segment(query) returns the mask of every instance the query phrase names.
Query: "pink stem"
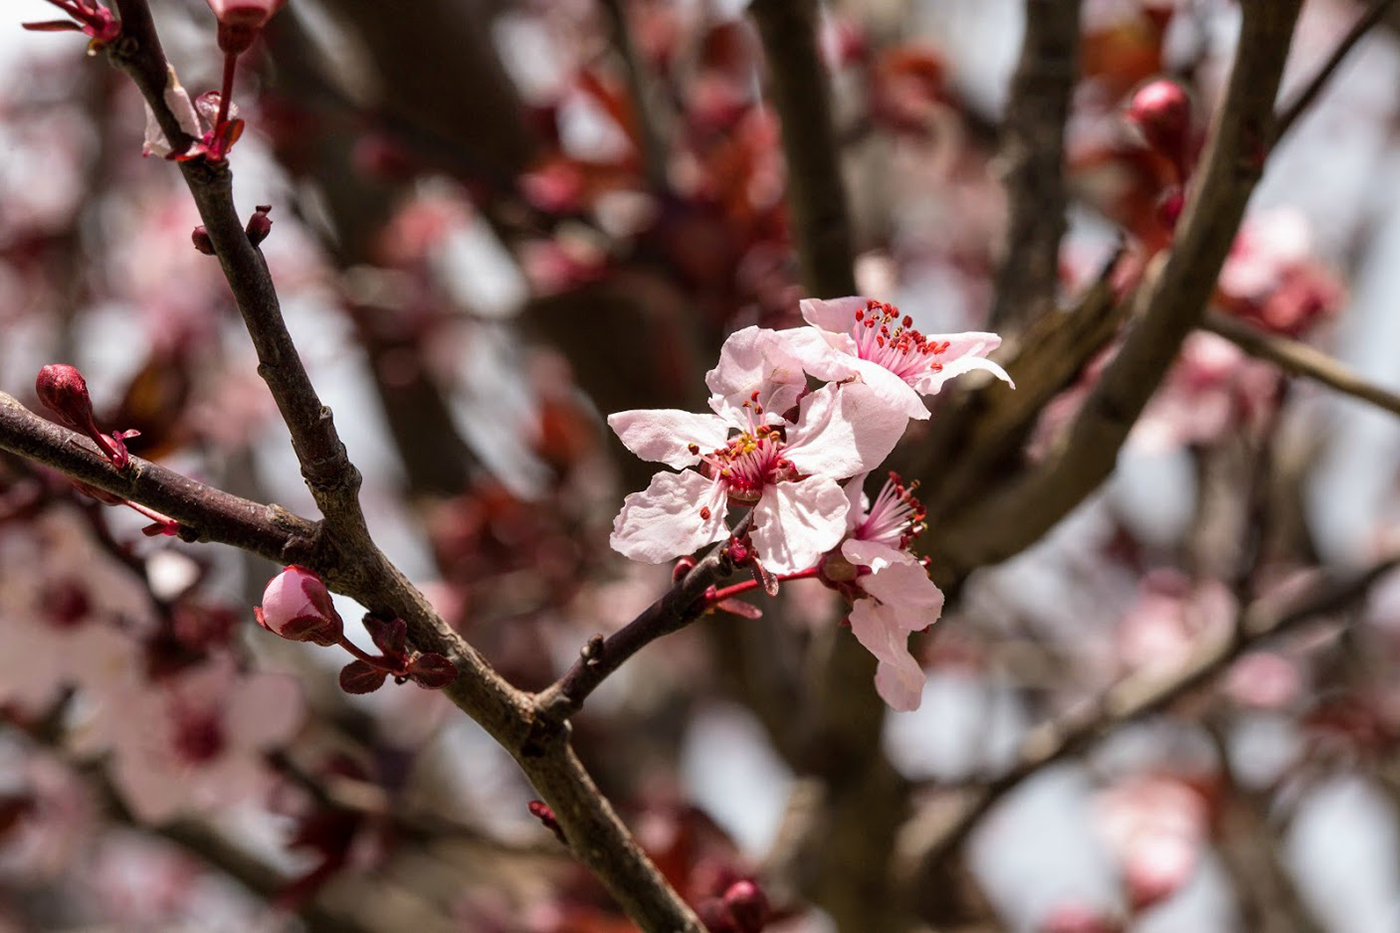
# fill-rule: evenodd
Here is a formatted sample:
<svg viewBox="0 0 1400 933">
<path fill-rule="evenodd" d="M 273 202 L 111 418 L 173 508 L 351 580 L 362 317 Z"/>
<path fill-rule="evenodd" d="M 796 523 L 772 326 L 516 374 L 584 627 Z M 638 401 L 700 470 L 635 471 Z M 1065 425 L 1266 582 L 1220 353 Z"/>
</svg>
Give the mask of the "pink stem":
<svg viewBox="0 0 1400 933">
<path fill-rule="evenodd" d="M 238 57 L 236 53 L 226 53 L 225 58 L 219 108 L 213 130 L 214 139 L 220 138 L 220 131 L 227 121 L 230 109 L 236 63 Z"/>
<path fill-rule="evenodd" d="M 724 600 L 759 587 L 761 582 L 755 580 L 749 580 L 717 590 L 706 596 L 707 605 L 713 606 Z M 814 577 L 819 574 L 819 566 L 814 566 L 789 574 L 778 575 L 778 580 L 783 582 Z"/>
</svg>

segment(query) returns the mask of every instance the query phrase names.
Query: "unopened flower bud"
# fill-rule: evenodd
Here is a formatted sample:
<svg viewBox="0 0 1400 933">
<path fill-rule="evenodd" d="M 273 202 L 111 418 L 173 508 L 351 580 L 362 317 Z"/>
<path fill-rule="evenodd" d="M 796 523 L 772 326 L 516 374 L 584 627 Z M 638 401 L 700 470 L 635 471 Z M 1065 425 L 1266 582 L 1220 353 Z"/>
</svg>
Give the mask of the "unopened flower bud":
<svg viewBox="0 0 1400 933">
<path fill-rule="evenodd" d="M 200 224 L 193 229 L 191 239 L 195 249 L 199 252 L 206 255 L 215 255 L 215 248 L 205 226 Z"/>
<path fill-rule="evenodd" d="M 269 216 L 271 205 L 257 205 L 245 228 L 250 242 L 253 246 L 257 246 L 266 239 L 270 232 L 272 222 Z"/>
<path fill-rule="evenodd" d="M 1149 82 L 1134 93 L 1126 108 L 1126 117 L 1141 133 L 1147 144 L 1173 161 L 1184 175 L 1191 128 L 1191 102 L 1188 94 L 1180 84 L 1165 78 Z"/>
<path fill-rule="evenodd" d="M 267 22 L 284 4 L 286 0 L 207 0 L 219 23 L 218 32 L 219 49 L 227 54 L 240 54 L 248 49 Z"/>
<path fill-rule="evenodd" d="M 135 436 L 140 432 L 117 432 L 114 436 L 103 435 L 98 429 L 85 380 L 79 370 L 69 364 L 50 364 L 41 368 L 35 383 L 36 392 L 41 402 L 59 417 L 65 425 L 86 434 L 118 469 L 124 469 L 130 461 L 124 442 L 125 437 Z"/>
<path fill-rule="evenodd" d="M 312 642 L 324 646 L 337 644 L 343 636 L 343 622 L 332 604 L 330 594 L 319 576 L 309 569 L 296 565 L 289 565 L 269 582 L 264 592 L 262 606 L 253 610 L 259 625 L 289 640 Z"/>
<path fill-rule="evenodd" d="M 745 879 L 734 882 L 725 892 L 723 900 L 737 933 L 761 933 L 768 919 L 769 907 L 767 899 L 761 888 L 752 880 Z"/>
</svg>

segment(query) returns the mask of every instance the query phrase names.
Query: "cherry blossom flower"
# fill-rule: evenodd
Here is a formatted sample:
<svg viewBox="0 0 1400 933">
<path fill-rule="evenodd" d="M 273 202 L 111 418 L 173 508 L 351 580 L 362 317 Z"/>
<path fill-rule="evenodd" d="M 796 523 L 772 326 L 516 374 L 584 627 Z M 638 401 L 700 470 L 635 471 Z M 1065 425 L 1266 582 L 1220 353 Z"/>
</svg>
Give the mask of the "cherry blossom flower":
<svg viewBox="0 0 1400 933">
<path fill-rule="evenodd" d="M 337 645 L 343 636 L 343 621 L 335 609 L 326 586 L 315 572 L 298 565 L 290 565 L 269 581 L 264 593 L 262 606 L 254 608 L 254 616 L 260 626 L 288 640 L 312 642 L 324 646 Z"/>
<path fill-rule="evenodd" d="M 855 384 L 843 387 L 825 386 L 803 398 L 795 424 L 764 424 L 765 412 L 754 400 L 745 409 L 728 406 L 719 393 L 711 399 L 712 415 L 672 410 L 630 410 L 611 415 L 607 421 L 625 445 L 638 456 L 682 471 L 657 473 L 646 491 L 629 495 L 614 523 L 611 546 L 631 559 L 657 564 L 720 540 L 729 533 L 725 521 L 730 503 L 752 506 L 754 521 L 751 537 L 760 559 L 773 573 L 790 573 L 812 566 L 821 554 L 837 545 L 845 531 L 846 498 L 837 481 L 871 469 L 886 457 L 903 433 L 908 419 L 866 386 Z M 712 384 L 730 386 L 742 383 L 744 376 L 723 367 L 741 354 L 722 355 L 721 367 Z M 785 392 L 760 387 L 750 394 L 759 398 Z"/>
<path fill-rule="evenodd" d="M 79 512 L 65 508 L 47 511 L 30 529 L 10 528 L 0 536 L 0 638 L 0 699 L 36 713 L 43 712 L 65 686 L 79 689 L 96 720 L 82 723 L 89 743 L 100 747 L 104 741 L 90 733 L 106 733 L 102 720 L 121 708 L 121 697 L 136 687 L 136 672 L 141 669 L 139 643 L 127 632 L 144 628 L 153 622 L 153 609 L 141 583 L 95 546 Z"/>
<path fill-rule="evenodd" d="M 1194 875 L 1207 834 L 1210 814 L 1208 802 L 1202 794 L 1183 780 L 1164 775 L 1144 775 L 1129 779 L 1102 794 L 1097 803 L 1096 826 L 1120 864 L 1129 901 L 1135 910 L 1141 910 L 1158 903 L 1179 891 Z"/>
<path fill-rule="evenodd" d="M 897 308 L 858 296 L 831 300 L 806 299 L 801 302 L 802 316 L 812 327 L 784 331 L 793 353 L 801 360 L 806 371 L 820 379 L 842 381 L 857 377 L 911 419 L 926 420 L 930 415 L 919 396 L 937 394 L 947 380 L 973 370 L 984 370 L 1015 387 L 1004 369 L 984 357 L 1001 344 L 998 334 L 975 332 L 927 336 L 912 328 L 912 318 L 900 316 Z"/>
<path fill-rule="evenodd" d="M 240 674 L 229 655 L 220 655 L 141 694 L 126 710 L 129 728 L 115 742 L 112 775 L 127 803 L 141 820 L 160 824 L 183 811 L 221 808 L 270 789 L 272 777 L 263 760 L 265 752 L 290 739 L 299 726 L 304 706 L 299 686 L 291 677 L 266 673 Z"/>
<path fill-rule="evenodd" d="M 822 574 L 854 602 L 849 618 L 852 632 L 864 647 L 877 658 L 876 687 L 881 698 L 894 710 L 911 711 L 919 707 L 926 675 L 907 647 L 908 635 L 926 628 L 940 617 L 945 597 L 930 579 L 921 561 L 908 550 L 913 540 L 923 529 L 924 510 L 912 491 L 892 474 L 869 509 L 862 506 L 863 475 L 847 484 L 849 536 L 840 544 L 839 555 L 827 556 Z"/>
</svg>

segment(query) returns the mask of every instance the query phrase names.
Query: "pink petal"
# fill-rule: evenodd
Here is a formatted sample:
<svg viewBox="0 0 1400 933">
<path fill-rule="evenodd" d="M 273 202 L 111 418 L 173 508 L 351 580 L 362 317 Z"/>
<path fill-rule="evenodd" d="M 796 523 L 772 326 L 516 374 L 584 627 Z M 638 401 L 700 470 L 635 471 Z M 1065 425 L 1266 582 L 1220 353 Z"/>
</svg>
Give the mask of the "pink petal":
<svg viewBox="0 0 1400 933">
<path fill-rule="evenodd" d="M 718 411 L 723 407 L 740 409 L 757 394 L 757 401 L 773 421 L 796 404 L 798 395 L 807 386 L 802 362 L 789 348 L 786 340 L 771 329 L 749 326 L 734 333 L 724 342 L 717 367 L 706 374 L 706 384 L 714 395 L 710 405 Z"/>
<path fill-rule="evenodd" d="M 822 330 L 835 333 L 849 333 L 855 323 L 854 313 L 867 307 L 868 299 L 856 295 L 832 300 L 804 299 L 800 302 L 800 309 L 804 320 L 813 326 Z"/>
<path fill-rule="evenodd" d="M 841 543 L 841 554 L 854 565 L 870 568 L 874 573 L 867 579 L 872 579 L 883 571 L 894 565 L 903 564 L 917 564 L 917 560 L 909 553 L 875 541 L 868 541 L 852 538 Z"/>
<path fill-rule="evenodd" d="M 882 602 L 889 622 L 900 627 L 907 632 L 919 631 L 936 622 L 941 614 L 945 598 L 940 589 L 930 580 L 924 567 L 916 561 L 893 563 L 880 571 L 859 578 L 860 588 Z"/>
<path fill-rule="evenodd" d="M 848 334 L 831 334 L 812 327 L 799 327 L 780 332 L 790 352 L 812 376 L 822 380 L 836 382 L 850 378 L 855 375 L 854 363 L 858 360 L 855 342 Z"/>
<path fill-rule="evenodd" d="M 700 456 L 725 446 L 731 425 L 717 415 L 693 413 L 672 409 L 628 410 L 608 416 L 608 423 L 627 448 L 643 460 L 663 463 L 676 469 L 681 469 L 699 462 Z M 693 443 L 698 451 L 689 449 Z"/>
<path fill-rule="evenodd" d="M 939 372 L 928 372 L 920 376 L 914 387 L 916 391 L 924 395 L 937 394 L 945 383 L 951 379 L 975 370 L 990 372 L 994 376 L 1014 388 L 1016 384 L 1000 365 L 990 360 L 973 356 L 967 356 L 945 364 Z"/>
<path fill-rule="evenodd" d="M 613 548 L 628 558 L 654 564 L 692 553 L 699 548 L 724 538 L 729 533 L 726 525 L 727 501 L 722 485 L 693 471 L 679 473 L 662 472 L 655 475 L 647 490 L 627 496 L 615 521 L 610 543 Z"/>
<path fill-rule="evenodd" d="M 926 678 L 921 667 L 908 650 L 907 643 L 909 633 L 900 626 L 890 606 L 871 599 L 861 599 L 854 605 L 849 617 L 852 631 L 858 640 L 879 662 L 875 679 L 877 692 L 890 707 L 899 711 L 910 711 L 919 707 Z"/>
<path fill-rule="evenodd" d="M 865 385 L 854 383 L 839 387 L 825 386 L 803 399 L 797 424 L 790 429 L 784 454 L 803 473 L 838 480 L 871 470 L 884 460 L 902 436 L 908 424 L 908 416 Z"/>
<path fill-rule="evenodd" d="M 761 561 L 773 574 L 791 573 L 811 567 L 823 553 L 835 547 L 845 533 L 848 502 L 844 491 L 834 480 L 815 476 L 798 482 L 781 482 L 765 489 L 760 500 L 754 507 L 754 524 L 751 537 Z"/>
<path fill-rule="evenodd" d="M 931 416 L 921 397 L 921 390 L 907 382 L 900 376 L 876 362 L 853 357 L 852 367 L 862 383 L 866 385 L 892 408 L 913 419 L 926 420 Z"/>
</svg>

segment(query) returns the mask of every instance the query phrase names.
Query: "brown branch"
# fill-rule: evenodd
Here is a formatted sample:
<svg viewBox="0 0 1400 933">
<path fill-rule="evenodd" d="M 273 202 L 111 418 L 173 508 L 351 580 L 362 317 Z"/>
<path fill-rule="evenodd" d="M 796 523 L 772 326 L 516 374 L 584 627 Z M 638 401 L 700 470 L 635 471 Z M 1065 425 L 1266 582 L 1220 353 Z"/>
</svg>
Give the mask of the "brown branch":
<svg viewBox="0 0 1400 933">
<path fill-rule="evenodd" d="M 1329 82 L 1341 64 L 1362 37 L 1381 21 L 1394 4 L 1394 0 L 1374 0 L 1368 8 L 1343 38 L 1329 58 L 1309 82 L 1278 115 L 1275 126 L 1275 142 L 1283 137 L 1314 101 Z"/>
<path fill-rule="evenodd" d="M 647 858 L 577 760 L 562 729 L 545 746 L 529 741 L 536 712 L 531 698 L 512 687 L 432 609 L 426 599 L 379 550 L 371 539 L 358 500 L 359 476 L 335 430 L 329 410 L 321 404 L 285 327 L 274 286 L 261 253 L 251 244 L 234 209 L 228 165 L 197 158 L 180 164 L 259 357 L 259 369 L 287 424 L 306 481 L 326 519 L 325 552 L 309 566 L 323 573 L 329 584 L 375 611 L 390 613 L 406 620 L 413 646 L 450 657 L 460 674 L 443 692 L 511 752 L 542 796 L 554 809 L 577 857 L 597 875 L 629 915 L 648 931 L 703 933 L 700 921 Z M 115 0 L 123 20 L 123 35 L 112 60 L 132 77 L 172 142 L 183 139 L 163 98 L 167 68 L 146 0 Z"/>
<path fill-rule="evenodd" d="M 995 297 L 990 316 L 991 330 L 1022 326 L 1053 302 L 1058 288 L 1060 243 L 1067 227 L 1066 213 L 1067 195 L 1064 171 L 1064 135 L 1078 68 L 1081 0 L 1027 0 L 1025 34 L 1018 66 L 1012 81 L 999 154 L 1003 165 L 1008 204 L 1007 227 L 1002 258 L 995 280 Z"/>
<path fill-rule="evenodd" d="M 1165 677 L 1159 674 L 1142 674 L 1120 681 L 1089 708 L 1039 725 L 1023 740 L 1015 766 L 981 787 L 950 819 L 924 828 L 923 837 L 912 848 L 916 854 L 905 863 L 906 883 L 915 884 L 926 878 L 965 840 L 978 821 L 1003 797 L 1046 767 L 1082 751 L 1098 739 L 1135 720 L 1160 711 L 1221 675 L 1242 653 L 1361 598 L 1379 578 L 1400 565 L 1400 555 L 1394 555 L 1349 579 L 1325 579 L 1306 597 L 1281 610 L 1268 598 L 1257 600 L 1241 611 L 1236 624 L 1221 638 L 1202 647 L 1176 671 Z"/>
<path fill-rule="evenodd" d="M 934 544 L 934 562 L 944 580 L 957 580 L 975 568 L 1007 558 L 1033 543 L 1102 483 L 1114 467 L 1120 446 L 1176 355 L 1184 338 L 1198 325 L 1249 198 L 1261 174 L 1272 133 L 1274 100 L 1302 0 L 1245 0 L 1239 49 L 1223 103 L 1217 115 L 1197 185 L 1193 190 L 1169 254 L 1157 259 L 1134 303 L 1134 320 L 1119 350 L 1057 447 L 1042 464 L 942 520 L 943 533 Z"/>
<path fill-rule="evenodd" d="M 0 449 L 37 461 L 93 487 L 148 506 L 179 521 L 183 541 L 213 541 L 238 547 L 280 563 L 305 563 L 313 560 L 320 526 L 276 506 L 253 502 L 201 483 L 135 456 L 126 470 L 118 471 L 86 437 L 35 415 L 10 396 L 0 392 Z"/>
<path fill-rule="evenodd" d="M 1274 363 L 1286 371 L 1315 381 L 1348 395 L 1400 415 L 1400 396 L 1363 378 L 1347 367 L 1318 350 L 1301 342 L 1264 332 L 1218 312 L 1209 312 L 1204 319 L 1203 328 L 1230 340 L 1251 355 Z"/>
<path fill-rule="evenodd" d="M 330 409 L 323 405 L 308 376 L 284 322 L 276 292 L 262 252 L 250 242 L 232 199 L 232 176 L 226 162 L 197 158 L 179 163 L 258 356 L 258 372 L 267 385 L 286 424 L 306 482 L 327 521 L 338 533 L 351 535 L 357 541 L 368 536 L 357 498 L 361 479 L 335 429 Z M 113 48 L 111 60 L 135 82 L 173 145 L 189 137 L 178 131 L 178 122 L 164 100 L 168 68 L 146 0 L 115 0 L 123 22 L 123 37 Z"/>
<path fill-rule="evenodd" d="M 667 157 L 663 137 L 656 124 L 652 96 L 649 92 L 648 76 L 638 55 L 627 19 L 626 0 L 600 0 L 608 25 L 612 44 L 621 60 L 632 106 L 634 129 L 640 149 L 648 183 L 654 192 L 661 193 L 668 190 Z"/>
<path fill-rule="evenodd" d="M 536 695 L 537 724 L 544 729 L 556 729 L 579 710 L 588 696 L 627 660 L 656 639 L 680 630 L 700 618 L 708 608 L 705 592 L 734 571 L 725 544 L 716 547 L 667 592 L 621 629 L 607 637 L 596 635 L 581 649 L 579 659 L 558 681 Z M 735 527 L 731 536 L 743 537 L 753 519 L 750 512 Z"/>
<path fill-rule="evenodd" d="M 787 195 L 803 282 L 812 297 L 831 298 L 855 294 L 852 236 L 831 114 L 829 81 L 816 44 L 816 5 L 814 0 L 755 0 L 748 8 L 758 27 L 768 67 L 771 95 L 782 126 L 782 144 L 787 170 Z"/>
</svg>

